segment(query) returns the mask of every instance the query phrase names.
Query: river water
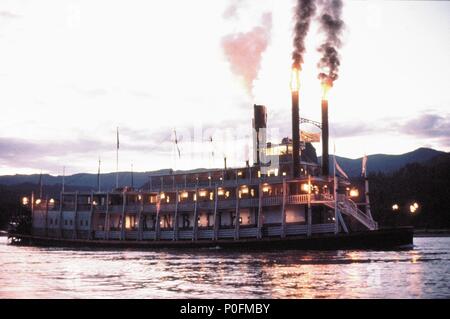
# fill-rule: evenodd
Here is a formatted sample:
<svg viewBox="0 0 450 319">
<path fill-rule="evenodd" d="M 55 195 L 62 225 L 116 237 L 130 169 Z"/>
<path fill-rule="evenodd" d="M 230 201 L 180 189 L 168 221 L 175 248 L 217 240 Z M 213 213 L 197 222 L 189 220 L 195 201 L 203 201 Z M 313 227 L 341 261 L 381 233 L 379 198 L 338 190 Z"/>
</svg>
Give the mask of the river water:
<svg viewBox="0 0 450 319">
<path fill-rule="evenodd" d="M 72 249 L 11 246 L 6 244 L 6 237 L 0 237 L 0 298 L 450 298 L 450 237 L 414 238 L 414 248 L 408 250 L 386 251 L 358 251 L 354 250 L 320 251 L 238 252 L 215 250 L 161 250 L 157 251 Z"/>
</svg>

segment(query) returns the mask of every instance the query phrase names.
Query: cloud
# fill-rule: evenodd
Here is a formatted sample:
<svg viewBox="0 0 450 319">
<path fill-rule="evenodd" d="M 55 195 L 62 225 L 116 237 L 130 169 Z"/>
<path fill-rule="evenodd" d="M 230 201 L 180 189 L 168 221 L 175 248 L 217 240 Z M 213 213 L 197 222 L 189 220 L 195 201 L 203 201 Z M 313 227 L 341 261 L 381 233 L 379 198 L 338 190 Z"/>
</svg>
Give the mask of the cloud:
<svg viewBox="0 0 450 319">
<path fill-rule="evenodd" d="M 80 94 L 90 98 L 95 98 L 109 94 L 107 90 L 102 88 L 84 89 L 77 88 L 76 91 Z"/>
<path fill-rule="evenodd" d="M 15 19 L 20 18 L 20 16 L 12 12 L 8 11 L 0 11 L 0 18 L 11 19 Z"/>
<path fill-rule="evenodd" d="M 406 134 L 433 138 L 438 137 L 443 137 L 450 136 L 450 114 L 440 114 L 424 113 L 417 117 L 408 121 L 400 127 L 400 131 Z"/>
<path fill-rule="evenodd" d="M 409 120 L 399 127 L 399 131 L 404 134 L 410 135 L 423 138 L 435 139 L 439 143 L 447 147 L 450 146 L 450 114 L 437 114 L 433 111 L 429 111 L 424 113 L 413 119 Z"/>
<path fill-rule="evenodd" d="M 380 127 L 376 124 L 370 123 L 344 123 L 330 123 L 330 130 L 333 136 L 340 138 L 344 137 L 361 136 L 365 135 L 372 134 L 382 131 L 386 131 L 385 129 Z"/>
<path fill-rule="evenodd" d="M 412 136 L 419 139 L 428 139 L 433 140 L 439 144 L 446 147 L 450 146 L 450 114 L 438 114 L 437 111 L 429 110 L 415 117 L 405 121 L 398 118 L 387 118 L 373 122 L 362 122 L 354 123 L 344 122 L 330 123 L 330 130 L 333 136 L 340 138 L 362 136 L 366 135 L 387 134 L 398 134 Z"/>
<path fill-rule="evenodd" d="M 235 18 L 237 17 L 237 13 L 239 6 L 242 1 L 243 0 L 235 0 L 229 5 L 228 5 L 223 14 L 222 17 L 227 20 L 230 19 Z"/>
<path fill-rule="evenodd" d="M 53 170 L 55 167 L 60 165 L 60 159 L 68 154 L 77 154 L 96 153 L 100 150 L 110 149 L 111 145 L 95 140 L 82 139 L 73 141 L 32 141 L 24 139 L 16 138 L 0 137 L 0 165 L 12 167 L 19 167 L 38 168 Z"/>
</svg>

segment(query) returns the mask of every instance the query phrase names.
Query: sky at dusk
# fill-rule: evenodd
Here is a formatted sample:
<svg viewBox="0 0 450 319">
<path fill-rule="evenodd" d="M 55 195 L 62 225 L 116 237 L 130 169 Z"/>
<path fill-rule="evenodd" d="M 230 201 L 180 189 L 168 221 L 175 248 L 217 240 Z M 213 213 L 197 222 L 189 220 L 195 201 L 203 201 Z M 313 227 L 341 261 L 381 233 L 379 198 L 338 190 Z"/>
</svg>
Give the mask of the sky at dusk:
<svg viewBox="0 0 450 319">
<path fill-rule="evenodd" d="M 132 163 L 136 172 L 172 167 L 178 169 L 222 166 L 222 158 L 226 155 L 230 166 L 241 166 L 251 157 L 251 121 L 254 102 L 268 107 L 268 139 L 276 143 L 290 134 L 290 74 L 295 1 L 287 0 L 190 0 L 149 1 L 139 0 L 75 0 L 12 1 L 0 0 L 0 174 L 39 173 L 61 174 L 64 165 L 67 173 L 96 172 L 100 156 L 103 172 L 116 171 L 116 126 L 120 133 L 119 171 L 129 170 Z M 376 153 L 400 154 L 423 146 L 450 152 L 450 1 L 412 1 L 344 0 L 343 15 L 345 26 L 340 54 L 341 62 L 339 77 L 329 95 L 330 145 L 335 145 L 337 155 L 353 158 Z M 305 62 L 300 77 L 300 116 L 320 121 L 320 83 L 317 77 L 318 48 L 323 37 L 315 20 L 307 36 Z M 175 153 L 173 130 L 176 128 L 181 157 Z M 320 156 L 320 144 L 315 144 L 317 151 Z"/>
</svg>

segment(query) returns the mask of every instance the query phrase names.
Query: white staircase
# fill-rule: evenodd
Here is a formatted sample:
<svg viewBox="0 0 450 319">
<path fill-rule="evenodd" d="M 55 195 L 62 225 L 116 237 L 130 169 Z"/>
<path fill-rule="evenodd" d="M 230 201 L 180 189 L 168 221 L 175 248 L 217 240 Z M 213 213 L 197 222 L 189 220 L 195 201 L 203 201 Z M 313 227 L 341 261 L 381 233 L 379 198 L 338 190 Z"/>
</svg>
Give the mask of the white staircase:
<svg viewBox="0 0 450 319">
<path fill-rule="evenodd" d="M 378 224 L 371 217 L 367 215 L 357 207 L 357 206 L 353 201 L 349 199 L 344 196 L 339 196 L 338 199 L 338 208 L 340 211 L 342 213 L 353 217 L 361 223 L 370 230 L 374 230 L 378 229 Z"/>
</svg>

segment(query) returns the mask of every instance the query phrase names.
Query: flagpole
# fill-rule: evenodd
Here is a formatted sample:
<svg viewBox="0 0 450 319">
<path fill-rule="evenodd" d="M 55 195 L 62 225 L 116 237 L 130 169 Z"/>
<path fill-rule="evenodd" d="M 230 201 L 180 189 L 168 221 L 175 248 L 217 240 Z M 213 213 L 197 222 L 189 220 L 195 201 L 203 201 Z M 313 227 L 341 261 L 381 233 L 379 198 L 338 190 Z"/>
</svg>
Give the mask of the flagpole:
<svg viewBox="0 0 450 319">
<path fill-rule="evenodd" d="M 63 166 L 63 170 L 62 183 L 62 192 L 66 191 L 65 190 L 65 166 Z"/>
<path fill-rule="evenodd" d="M 99 156 L 98 165 L 98 169 L 97 180 L 97 184 L 98 192 L 100 192 L 100 172 L 101 160 Z"/>
<path fill-rule="evenodd" d="M 117 189 L 119 184 L 118 181 L 119 176 L 118 167 L 119 155 L 118 157 L 119 147 L 119 129 L 117 126 L 117 139 L 116 156 L 116 189 Z"/>
<path fill-rule="evenodd" d="M 39 199 L 43 200 L 42 199 L 42 169 L 40 173 L 39 186 Z"/>
<path fill-rule="evenodd" d="M 370 204 L 369 191 L 369 183 L 367 175 L 367 155 L 365 155 L 363 159 L 363 170 L 365 185 L 365 192 L 366 210 L 366 214 L 372 219 Z"/>
<path fill-rule="evenodd" d="M 133 170 L 133 163 L 131 163 L 131 188 L 135 187 L 134 186 Z"/>
<path fill-rule="evenodd" d="M 339 231 L 338 217 L 338 205 L 337 190 L 338 182 L 337 184 L 336 171 L 336 157 L 335 153 L 336 153 L 335 149 L 335 145 L 334 143 L 333 158 L 333 175 L 334 189 L 335 209 L 335 231 L 336 235 Z"/>
</svg>

